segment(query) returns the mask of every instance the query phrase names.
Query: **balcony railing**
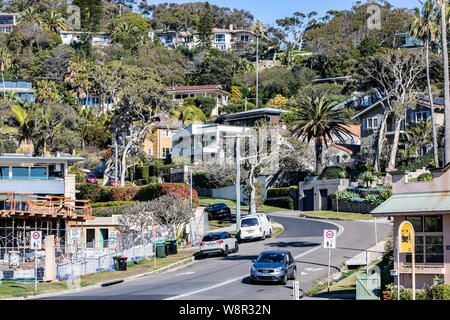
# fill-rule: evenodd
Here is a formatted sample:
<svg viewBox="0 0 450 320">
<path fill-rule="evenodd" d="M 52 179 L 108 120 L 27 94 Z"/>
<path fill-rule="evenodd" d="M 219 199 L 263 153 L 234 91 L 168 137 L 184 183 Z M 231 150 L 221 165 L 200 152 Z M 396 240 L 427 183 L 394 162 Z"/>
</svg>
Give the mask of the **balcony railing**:
<svg viewBox="0 0 450 320">
<path fill-rule="evenodd" d="M 92 217 L 92 210 L 89 200 L 74 200 L 66 197 L 52 196 L 38 196 L 29 194 L 7 193 L 0 193 L 0 216 L 23 215 L 27 214 L 31 216 L 42 215 L 56 217 L 63 217 L 76 218 L 81 216 L 84 217 Z"/>
</svg>

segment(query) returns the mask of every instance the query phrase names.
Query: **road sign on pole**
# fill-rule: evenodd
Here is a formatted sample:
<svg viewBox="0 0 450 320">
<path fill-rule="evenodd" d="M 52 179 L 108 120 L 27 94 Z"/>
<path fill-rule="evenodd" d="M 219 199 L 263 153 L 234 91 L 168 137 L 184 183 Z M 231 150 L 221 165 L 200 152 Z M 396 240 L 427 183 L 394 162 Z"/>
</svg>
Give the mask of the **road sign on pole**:
<svg viewBox="0 0 450 320">
<path fill-rule="evenodd" d="M 34 249 L 35 253 L 34 257 L 35 261 L 35 291 L 37 291 L 37 249 L 42 247 L 42 232 L 40 231 L 31 231 L 30 234 L 30 240 L 31 238 L 30 245 L 31 249 Z"/>
<path fill-rule="evenodd" d="M 42 245 L 42 232 L 40 231 L 32 231 L 31 234 L 31 238 L 30 236 L 31 241 L 30 246 L 32 249 L 40 249 Z"/>
<path fill-rule="evenodd" d="M 293 300 L 300 300 L 299 287 L 299 281 L 293 281 Z"/>
<path fill-rule="evenodd" d="M 398 253 L 412 253 L 412 300 L 415 300 L 415 241 L 414 228 L 411 223 L 407 221 L 403 221 L 400 225 L 398 231 L 397 240 L 398 238 Z M 397 263 L 400 264 L 399 258 Z M 398 282 L 398 286 L 400 285 Z"/>
<path fill-rule="evenodd" d="M 333 249 L 337 248 L 336 247 L 336 230 L 324 230 L 324 248 Z"/>
</svg>

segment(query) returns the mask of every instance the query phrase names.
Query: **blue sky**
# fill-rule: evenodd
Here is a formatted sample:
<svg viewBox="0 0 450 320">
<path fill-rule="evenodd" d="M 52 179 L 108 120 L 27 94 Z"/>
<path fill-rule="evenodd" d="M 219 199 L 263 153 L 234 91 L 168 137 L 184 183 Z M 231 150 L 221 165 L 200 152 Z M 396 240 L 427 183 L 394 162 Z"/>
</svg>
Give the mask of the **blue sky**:
<svg viewBox="0 0 450 320">
<path fill-rule="evenodd" d="M 255 16 L 256 19 L 262 20 L 264 24 L 270 24 L 274 25 L 276 19 L 283 18 L 287 16 L 291 16 L 293 12 L 298 11 L 306 13 L 312 11 L 317 11 L 319 17 L 323 16 L 328 10 L 341 10 L 350 9 L 355 1 L 353 0 L 210 0 L 209 4 L 215 4 L 221 7 L 225 7 L 241 9 L 245 9 Z M 420 5 L 419 0 L 390 0 L 389 2 L 395 7 L 404 8 L 402 7 L 410 8 L 419 7 Z M 157 1 L 147 0 L 147 4 L 156 4 L 165 2 L 174 3 L 172 2 L 180 3 L 193 2 L 196 0 L 181 1 L 177 0 L 165 1 Z"/>
</svg>

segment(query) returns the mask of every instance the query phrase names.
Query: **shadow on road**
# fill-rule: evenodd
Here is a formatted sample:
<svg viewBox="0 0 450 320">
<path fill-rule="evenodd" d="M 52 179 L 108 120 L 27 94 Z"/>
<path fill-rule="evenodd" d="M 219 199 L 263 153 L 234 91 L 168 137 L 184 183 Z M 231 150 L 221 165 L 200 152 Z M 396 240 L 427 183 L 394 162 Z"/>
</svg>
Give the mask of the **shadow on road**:
<svg viewBox="0 0 450 320">
<path fill-rule="evenodd" d="M 290 241 L 292 242 L 281 242 L 269 243 L 265 245 L 272 247 L 277 247 L 281 248 L 286 247 L 294 247 L 298 248 L 307 247 L 314 247 L 320 245 L 320 243 L 312 242 Z"/>
</svg>

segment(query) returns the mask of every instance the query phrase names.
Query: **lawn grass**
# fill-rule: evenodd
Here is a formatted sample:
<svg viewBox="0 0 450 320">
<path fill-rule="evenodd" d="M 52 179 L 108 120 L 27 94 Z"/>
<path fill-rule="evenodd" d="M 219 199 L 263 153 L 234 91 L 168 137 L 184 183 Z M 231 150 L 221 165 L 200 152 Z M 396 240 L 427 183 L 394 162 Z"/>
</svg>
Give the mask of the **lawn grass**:
<svg viewBox="0 0 450 320">
<path fill-rule="evenodd" d="M 154 258 L 150 258 L 147 260 L 143 260 L 136 263 L 132 262 L 127 264 L 127 270 L 118 272 L 103 271 L 83 277 L 79 278 L 79 286 L 84 287 L 113 280 L 125 278 L 132 276 L 157 270 L 169 265 L 191 257 L 200 249 L 197 248 L 191 248 L 187 249 L 179 250 L 176 255 L 170 255 L 165 258 L 156 258 L 156 269 L 154 266 Z M 35 282 L 27 283 L 21 283 L 13 281 L 3 281 L 2 285 L 0 285 L 0 298 L 23 297 L 31 296 L 40 294 L 60 291 L 74 289 L 73 281 L 62 280 L 57 282 L 46 282 L 38 283 L 37 292 L 34 291 Z"/>
<path fill-rule="evenodd" d="M 235 224 L 235 221 L 225 220 L 210 220 L 209 222 L 210 230 L 212 230 L 224 228 L 231 226 Z"/>
<path fill-rule="evenodd" d="M 303 212 L 299 215 L 302 217 L 315 218 L 319 219 L 342 220 L 346 221 L 349 220 L 370 220 L 374 217 L 370 214 L 356 213 L 346 212 L 324 211 L 312 211 L 310 212 Z"/>
<path fill-rule="evenodd" d="M 199 197 L 199 199 L 200 205 L 205 206 L 216 203 L 223 203 L 227 205 L 229 207 L 235 209 L 236 207 L 236 201 L 235 201 L 224 199 L 217 198 Z M 270 213 L 282 211 L 290 211 L 289 209 L 276 207 L 273 206 L 261 205 L 257 207 L 257 212 L 261 212 Z M 240 209 L 246 211 L 250 210 L 248 205 L 241 204 Z"/>
</svg>

